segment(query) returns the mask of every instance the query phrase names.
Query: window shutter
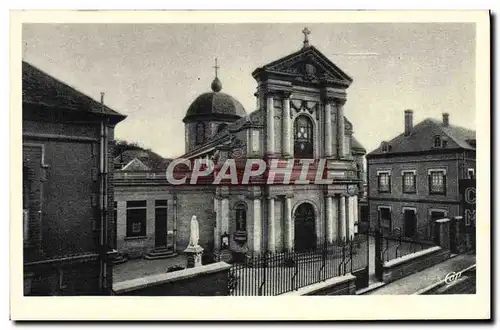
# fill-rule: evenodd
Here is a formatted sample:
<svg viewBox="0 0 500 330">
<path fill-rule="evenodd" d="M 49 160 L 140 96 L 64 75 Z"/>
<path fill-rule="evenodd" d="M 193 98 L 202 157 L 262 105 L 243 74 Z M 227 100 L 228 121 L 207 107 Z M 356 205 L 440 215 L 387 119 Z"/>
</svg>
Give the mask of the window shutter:
<svg viewBox="0 0 500 330">
<path fill-rule="evenodd" d="M 388 192 L 391 193 L 391 187 L 392 181 L 391 174 L 388 174 Z"/>
<path fill-rule="evenodd" d="M 428 176 L 428 189 L 429 193 L 432 193 L 432 174 L 431 172 Z"/>
<path fill-rule="evenodd" d="M 415 193 L 416 191 L 416 174 L 413 174 L 413 186 Z"/>
</svg>

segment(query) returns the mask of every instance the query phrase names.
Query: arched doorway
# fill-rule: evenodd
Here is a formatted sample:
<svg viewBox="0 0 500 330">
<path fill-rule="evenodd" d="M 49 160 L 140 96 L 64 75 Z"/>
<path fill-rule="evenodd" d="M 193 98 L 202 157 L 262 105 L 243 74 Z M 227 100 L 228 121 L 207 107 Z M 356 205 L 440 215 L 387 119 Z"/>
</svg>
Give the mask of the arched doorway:
<svg viewBox="0 0 500 330">
<path fill-rule="evenodd" d="M 296 209 L 294 213 L 294 234 L 295 250 L 299 252 L 314 249 L 316 246 L 316 239 L 317 241 L 315 226 L 315 214 L 314 207 L 309 203 L 306 202 L 299 205 Z"/>
</svg>

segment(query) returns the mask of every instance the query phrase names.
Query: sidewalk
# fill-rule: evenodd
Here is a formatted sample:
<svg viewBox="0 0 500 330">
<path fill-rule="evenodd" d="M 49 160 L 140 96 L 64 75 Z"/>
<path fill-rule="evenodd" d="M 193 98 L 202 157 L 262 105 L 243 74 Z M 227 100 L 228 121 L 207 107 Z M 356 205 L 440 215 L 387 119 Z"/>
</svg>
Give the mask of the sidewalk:
<svg viewBox="0 0 500 330">
<path fill-rule="evenodd" d="M 390 283 L 365 294 L 368 295 L 407 295 L 416 293 L 416 292 L 436 283 L 444 279 L 448 273 L 460 271 L 476 263 L 476 255 L 467 254 L 465 255 L 458 255 L 441 263 Z"/>
</svg>

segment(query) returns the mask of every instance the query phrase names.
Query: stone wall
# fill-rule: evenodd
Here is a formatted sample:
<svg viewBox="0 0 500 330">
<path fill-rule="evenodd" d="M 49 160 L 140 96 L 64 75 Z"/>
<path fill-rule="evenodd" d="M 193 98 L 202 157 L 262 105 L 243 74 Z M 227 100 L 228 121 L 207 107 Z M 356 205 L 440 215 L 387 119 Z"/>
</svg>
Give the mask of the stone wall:
<svg viewBox="0 0 500 330">
<path fill-rule="evenodd" d="M 212 264 L 163 274 L 148 276 L 141 278 L 113 284 L 113 290 L 115 295 L 131 296 L 224 296 L 228 295 L 228 285 L 230 265 L 222 262 Z"/>
<path fill-rule="evenodd" d="M 355 295 L 356 287 L 355 282 L 356 278 L 353 274 L 348 274 L 348 275 L 337 277 L 332 278 L 323 282 L 319 282 L 299 289 L 296 291 L 288 292 L 280 296 L 295 296 L 318 295 Z"/>
<path fill-rule="evenodd" d="M 389 283 L 427 268 L 449 259 L 450 255 L 450 251 L 436 246 L 428 249 L 424 250 L 395 259 L 392 260 L 383 264 L 383 270 L 382 279 L 384 283 Z"/>
</svg>

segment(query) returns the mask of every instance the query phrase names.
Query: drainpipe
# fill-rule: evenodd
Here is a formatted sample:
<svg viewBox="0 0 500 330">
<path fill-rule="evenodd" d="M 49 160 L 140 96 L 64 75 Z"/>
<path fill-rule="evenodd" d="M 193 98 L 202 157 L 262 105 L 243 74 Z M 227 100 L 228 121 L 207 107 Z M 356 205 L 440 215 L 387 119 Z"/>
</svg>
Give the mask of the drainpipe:
<svg viewBox="0 0 500 330">
<path fill-rule="evenodd" d="M 104 162 L 104 123 L 102 119 L 100 121 L 100 141 L 99 152 L 100 150 L 99 159 L 99 206 L 100 210 L 99 233 L 99 262 L 100 266 L 99 285 L 99 289 L 101 293 L 103 289 L 104 265 L 102 257 L 102 253 L 104 240 L 103 236 L 104 236 L 103 220 L 104 210 L 103 198 L 104 190 L 103 180 Z"/>
<path fill-rule="evenodd" d="M 108 248 L 108 219 L 107 215 L 108 205 L 108 143 L 108 129 L 107 120 L 102 119 L 101 122 L 101 183 L 102 190 L 101 197 L 101 233 L 100 238 L 101 282 L 101 290 L 107 290 L 107 264 L 106 255 Z M 101 112 L 104 113 L 104 93 L 101 93 Z"/>
</svg>

